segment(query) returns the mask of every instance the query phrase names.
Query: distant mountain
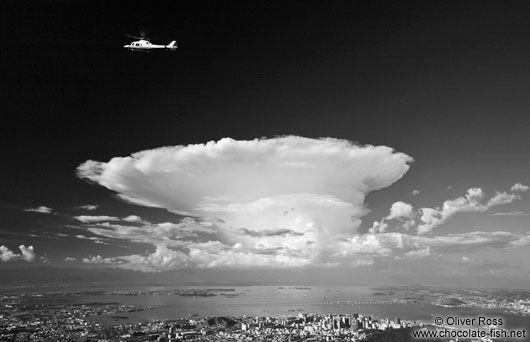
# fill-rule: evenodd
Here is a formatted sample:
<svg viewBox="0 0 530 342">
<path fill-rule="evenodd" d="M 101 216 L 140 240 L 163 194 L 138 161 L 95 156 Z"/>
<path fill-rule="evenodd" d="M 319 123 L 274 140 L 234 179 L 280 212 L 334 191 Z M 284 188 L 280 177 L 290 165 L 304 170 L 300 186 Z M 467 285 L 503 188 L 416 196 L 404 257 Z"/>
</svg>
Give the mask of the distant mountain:
<svg viewBox="0 0 530 342">
<path fill-rule="evenodd" d="M 27 268 L 7 269 L 1 269 L 0 286 L 52 286 L 89 285 L 107 284 L 112 285 L 127 284 L 133 284 L 139 282 L 143 282 L 147 279 L 142 272 L 107 268 L 91 269 L 69 268 L 41 267 L 25 267 Z"/>
<path fill-rule="evenodd" d="M 137 286 L 177 286 L 181 285 L 230 286 L 277 285 L 338 285 L 367 286 L 372 287 L 377 284 L 376 291 L 391 291 L 395 286 L 418 290 L 426 288 L 421 285 L 411 285 L 403 280 L 397 281 L 381 272 L 354 272 L 347 268 L 270 269 L 257 268 L 243 269 L 184 269 L 150 273 L 145 272 L 106 267 L 84 268 L 64 268 L 37 266 L 32 267 L 0 269 L 0 286 Z M 449 278 L 439 282 L 429 281 L 425 285 L 459 287 L 459 279 Z M 483 288 L 485 283 L 505 289 L 506 284 L 499 285 L 502 279 L 497 282 L 487 279 L 477 278 Z"/>
<path fill-rule="evenodd" d="M 336 284 L 367 285 L 346 276 L 344 272 L 321 270 L 316 278 L 315 273 L 305 270 L 283 270 L 261 269 L 234 270 L 228 269 L 188 269 L 174 270 L 156 273 L 152 273 L 114 268 L 66 268 L 44 267 L 24 267 L 26 268 L 6 269 L 0 270 L 0 286 L 134 286 L 139 285 L 143 286 L 170 285 L 203 285 L 212 286 L 216 285 L 235 286 L 268 285 L 331 285 Z"/>
<path fill-rule="evenodd" d="M 148 285 L 152 286 L 161 285 L 239 285 L 276 284 L 275 277 L 258 276 L 257 272 L 253 271 L 213 270 L 193 270 L 189 269 L 168 271 L 156 273 L 151 273 L 113 268 L 94 268 L 90 269 L 72 268 L 37 267 L 25 267 L 27 268 L 7 269 L 0 270 L 0 286 L 93 286 Z"/>
</svg>

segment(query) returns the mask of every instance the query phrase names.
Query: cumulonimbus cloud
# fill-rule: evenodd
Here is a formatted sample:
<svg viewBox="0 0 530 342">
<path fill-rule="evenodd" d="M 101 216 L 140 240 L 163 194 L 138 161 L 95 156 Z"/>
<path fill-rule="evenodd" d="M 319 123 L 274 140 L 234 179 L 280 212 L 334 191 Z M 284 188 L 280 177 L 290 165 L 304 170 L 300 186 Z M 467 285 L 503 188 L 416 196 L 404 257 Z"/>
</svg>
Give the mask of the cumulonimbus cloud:
<svg viewBox="0 0 530 342">
<path fill-rule="evenodd" d="M 359 226 L 359 218 L 366 213 L 363 204 L 365 195 L 371 191 L 388 186 L 402 177 L 407 171 L 412 158 L 385 146 L 359 146 L 345 140 L 333 139 L 313 139 L 292 136 L 241 141 L 226 138 L 219 141 L 196 145 L 167 147 L 135 153 L 129 157 L 116 157 L 107 162 L 87 161 L 78 167 L 78 176 L 91 180 L 117 192 L 120 197 L 133 203 L 163 208 L 175 213 L 189 216 L 208 217 L 215 216 L 229 222 L 234 228 L 265 229 L 289 228 L 299 230 L 292 226 L 352 232 Z"/>
<path fill-rule="evenodd" d="M 135 204 L 166 209 L 171 212 L 192 217 L 199 222 L 212 222 L 228 245 L 241 244 L 242 248 L 255 248 L 296 250 L 309 249 L 311 257 L 317 257 L 328 249 L 329 239 L 342 235 L 347 236 L 356 233 L 366 212 L 363 203 L 368 193 L 388 186 L 400 179 L 409 169 L 412 158 L 385 146 L 358 145 L 346 140 L 328 138 L 314 139 L 294 136 L 240 141 L 228 138 L 195 145 L 166 147 L 139 152 L 127 157 L 116 157 L 107 162 L 87 161 L 78 167 L 77 173 L 79 177 L 95 182 L 116 192 L 122 199 Z M 92 228 L 91 232 L 110 235 L 123 229 Z M 157 244 L 157 255 L 173 254 Z"/>
</svg>

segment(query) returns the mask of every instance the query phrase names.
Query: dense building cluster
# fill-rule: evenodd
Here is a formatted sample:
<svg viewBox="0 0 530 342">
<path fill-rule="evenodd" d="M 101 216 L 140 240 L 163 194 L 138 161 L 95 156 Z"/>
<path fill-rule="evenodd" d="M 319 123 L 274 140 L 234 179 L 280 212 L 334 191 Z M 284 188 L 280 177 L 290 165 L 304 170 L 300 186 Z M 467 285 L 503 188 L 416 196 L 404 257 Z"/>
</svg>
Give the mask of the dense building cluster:
<svg viewBox="0 0 530 342">
<path fill-rule="evenodd" d="M 414 326 L 416 322 L 407 322 L 396 318 L 392 320 L 386 319 L 377 319 L 371 316 L 364 316 L 359 314 L 347 315 L 343 314 L 335 315 L 322 315 L 301 313 L 294 317 L 251 317 L 222 318 L 195 320 L 190 320 L 188 325 L 177 324 L 170 327 L 169 331 L 162 334 L 157 338 L 157 342 L 172 342 L 185 340 L 200 341 L 355 341 L 364 339 L 373 330 L 399 329 Z"/>
</svg>

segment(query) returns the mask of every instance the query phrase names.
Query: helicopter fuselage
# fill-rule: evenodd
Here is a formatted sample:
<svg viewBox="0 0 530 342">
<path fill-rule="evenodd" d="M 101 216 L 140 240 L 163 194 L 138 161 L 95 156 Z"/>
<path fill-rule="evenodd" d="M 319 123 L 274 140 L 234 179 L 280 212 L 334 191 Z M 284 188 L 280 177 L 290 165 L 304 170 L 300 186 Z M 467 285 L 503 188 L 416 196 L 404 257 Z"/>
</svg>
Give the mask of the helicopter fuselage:
<svg viewBox="0 0 530 342">
<path fill-rule="evenodd" d="M 177 49 L 176 41 L 173 41 L 166 45 L 153 44 L 146 40 L 141 40 L 132 42 L 131 44 L 125 45 L 124 44 L 124 48 L 134 51 L 141 51 L 146 52 L 154 50 L 170 50 L 172 51 Z"/>
</svg>

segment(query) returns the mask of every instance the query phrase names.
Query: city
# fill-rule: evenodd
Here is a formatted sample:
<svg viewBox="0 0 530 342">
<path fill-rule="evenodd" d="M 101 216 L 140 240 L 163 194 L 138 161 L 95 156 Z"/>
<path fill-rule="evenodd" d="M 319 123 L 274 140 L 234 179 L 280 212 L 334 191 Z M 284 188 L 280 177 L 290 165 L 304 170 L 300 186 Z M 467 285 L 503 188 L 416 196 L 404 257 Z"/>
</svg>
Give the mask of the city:
<svg viewBox="0 0 530 342">
<path fill-rule="evenodd" d="M 28 293 L 5 293 L 0 296 L 0 341 L 147 341 L 170 342 L 185 340 L 196 341 L 387 341 L 411 341 L 411 330 L 416 329 L 455 329 L 446 325 L 435 325 L 427 320 L 417 321 L 364 313 L 344 313 L 344 308 L 365 305 L 389 305 L 406 302 L 410 311 L 427 304 L 448 308 L 482 308 L 486 310 L 498 310 L 524 318 L 530 314 L 530 294 L 524 290 L 447 289 L 439 288 L 392 287 L 388 288 L 371 288 L 377 298 L 392 295 L 390 299 L 365 301 L 353 300 L 349 301 L 335 300 L 315 304 L 326 306 L 337 312 L 332 314 L 313 313 L 300 309 L 290 309 L 282 316 L 270 316 L 228 315 L 213 317 L 204 317 L 194 313 L 181 318 L 176 314 L 174 319 L 132 320 L 127 316 L 132 313 L 153 310 L 151 306 L 126 304 L 106 301 L 104 296 L 121 296 L 132 298 L 141 294 L 159 297 L 167 295 L 187 298 L 191 296 L 205 299 L 229 295 L 232 299 L 238 292 L 233 289 L 205 288 L 199 289 L 173 289 L 150 291 L 101 291 L 62 293 L 58 292 Z M 75 303 L 73 299 L 96 294 L 100 296 L 102 302 Z M 475 341 L 491 341 L 488 337 Z M 94 318 L 104 318 L 103 322 Z"/>
<path fill-rule="evenodd" d="M 361 314 L 347 315 L 325 315 L 300 313 L 296 316 L 272 317 L 197 317 L 183 318 L 172 321 L 154 321 L 146 323 L 120 324 L 112 326 L 107 326 L 85 319 L 90 315 L 108 314 L 115 315 L 142 309 L 120 305 L 113 305 L 93 303 L 89 305 L 72 305 L 43 308 L 19 308 L 7 307 L 1 311 L 0 341 L 151 341 L 168 342 L 185 340 L 204 341 L 327 341 L 352 341 L 363 340 L 376 330 L 402 329 L 420 325 L 420 323 L 400 320 L 397 316 L 393 319 L 379 319 Z M 121 316 L 114 316 L 118 322 Z M 10 314 L 7 309 L 14 309 Z"/>
</svg>

